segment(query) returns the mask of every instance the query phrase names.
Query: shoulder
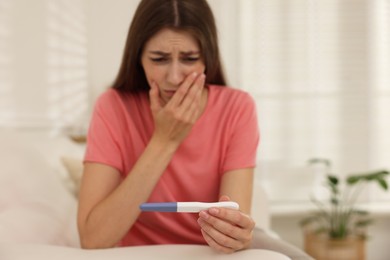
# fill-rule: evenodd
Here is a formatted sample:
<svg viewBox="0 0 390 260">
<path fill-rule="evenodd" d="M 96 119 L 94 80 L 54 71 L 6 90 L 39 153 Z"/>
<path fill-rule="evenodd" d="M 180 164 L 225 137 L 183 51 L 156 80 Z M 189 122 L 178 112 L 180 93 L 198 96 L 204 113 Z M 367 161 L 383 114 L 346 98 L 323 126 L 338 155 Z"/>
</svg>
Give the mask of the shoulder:
<svg viewBox="0 0 390 260">
<path fill-rule="evenodd" d="M 109 88 L 99 95 L 99 96 L 96 101 L 96 105 L 103 105 L 115 103 L 117 102 L 114 102 L 121 99 L 121 95 L 117 90 L 110 88 Z"/>
<path fill-rule="evenodd" d="M 114 101 L 118 100 L 119 94 L 116 90 L 109 88 L 102 93 L 96 98 L 94 106 L 96 111 L 98 111 L 105 108 L 106 107 L 110 107 L 117 102 Z"/>
<path fill-rule="evenodd" d="M 122 108 L 128 104 L 132 104 L 141 102 L 147 102 L 147 95 L 144 94 L 146 93 L 124 93 L 112 88 L 110 88 L 101 93 L 100 95 L 97 99 L 95 104 L 95 108 L 99 110 L 99 109 L 103 109 L 116 110 Z"/>
</svg>

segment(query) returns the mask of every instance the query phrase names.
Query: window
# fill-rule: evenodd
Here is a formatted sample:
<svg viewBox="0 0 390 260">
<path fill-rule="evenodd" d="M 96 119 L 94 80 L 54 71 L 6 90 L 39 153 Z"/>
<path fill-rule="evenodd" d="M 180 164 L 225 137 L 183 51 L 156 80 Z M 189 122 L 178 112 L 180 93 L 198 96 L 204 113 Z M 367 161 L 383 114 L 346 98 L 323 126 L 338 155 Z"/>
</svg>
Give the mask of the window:
<svg viewBox="0 0 390 260">
<path fill-rule="evenodd" d="M 222 56 L 225 57 L 226 70 L 232 85 L 250 92 L 257 102 L 259 120 L 262 138 L 258 156 L 259 163 L 277 162 L 282 165 L 305 165 L 308 159 L 315 157 L 327 158 L 332 161 L 334 171 L 343 174 L 385 168 L 390 169 L 390 75 L 390 0 L 341 0 L 262 0 L 228 1 L 223 4 L 216 0 L 211 0 L 219 27 Z M 390 200 L 390 195 L 380 195 L 374 191 L 375 197 L 386 196 Z"/>
<path fill-rule="evenodd" d="M 371 154 L 371 163 L 374 168 L 380 166 L 389 169 L 390 165 L 390 80 L 390 0 L 376 0 L 372 7 L 372 29 L 373 44 L 371 50 L 372 54 L 372 62 L 373 66 L 372 71 L 373 75 L 372 79 L 373 85 L 372 90 L 373 101 L 372 103 L 373 115 L 369 123 L 373 127 Z M 385 198 L 390 199 L 390 194 L 374 191 L 375 197 L 383 199 Z"/>
</svg>

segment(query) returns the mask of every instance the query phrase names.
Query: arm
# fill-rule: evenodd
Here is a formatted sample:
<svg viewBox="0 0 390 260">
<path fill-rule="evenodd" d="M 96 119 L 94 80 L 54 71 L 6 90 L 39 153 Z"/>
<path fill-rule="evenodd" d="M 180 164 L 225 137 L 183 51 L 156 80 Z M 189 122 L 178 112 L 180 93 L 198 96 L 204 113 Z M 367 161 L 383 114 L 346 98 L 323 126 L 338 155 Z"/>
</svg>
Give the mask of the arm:
<svg viewBox="0 0 390 260">
<path fill-rule="evenodd" d="M 220 200 L 232 200 L 238 202 L 240 206 L 240 210 L 231 210 L 222 208 L 218 209 L 211 209 L 207 211 L 200 212 L 198 221 L 201 227 L 201 231 L 207 243 L 213 248 L 222 252 L 229 253 L 250 247 L 251 243 L 253 230 L 255 223 L 249 215 L 250 211 L 252 196 L 254 167 L 245 167 L 245 165 L 255 165 L 256 154 L 259 138 L 258 125 L 254 100 L 248 96 L 243 96 L 240 102 L 240 106 L 231 111 L 240 120 L 236 121 L 229 139 L 229 145 L 224 158 L 226 169 L 221 179 L 219 192 L 222 196 Z M 232 168 L 237 170 L 227 170 Z"/>
<path fill-rule="evenodd" d="M 80 236 L 81 244 L 83 248 L 101 248 L 112 247 L 116 245 L 132 226 L 140 213 L 138 206 L 147 200 L 159 178 L 169 162 L 175 150 L 175 146 L 165 146 L 152 139 L 130 173 L 123 181 L 118 170 L 106 165 L 95 163 L 86 163 L 85 165 L 79 200 L 78 225 Z"/>
<path fill-rule="evenodd" d="M 96 163 L 86 163 L 80 193 L 78 215 L 78 226 L 82 248 L 104 248 L 116 246 L 135 222 L 140 213 L 139 205 L 147 200 L 171 159 L 176 150 L 187 135 L 198 118 L 200 113 L 199 109 L 200 97 L 204 83 L 203 75 L 196 78 L 193 74 L 188 76 L 172 99 L 162 108 L 159 102 L 158 86 L 153 85 L 150 92 L 151 108 L 155 123 L 155 128 L 152 138 L 126 178 L 122 180 L 119 171 L 109 166 Z"/>
<path fill-rule="evenodd" d="M 251 210 L 252 194 L 253 182 L 254 170 L 251 168 L 247 168 L 245 169 L 241 169 L 227 172 L 223 175 L 220 186 L 220 196 L 226 195 L 232 200 L 237 202 L 240 206 L 240 211 L 246 214 L 250 214 Z"/>
<path fill-rule="evenodd" d="M 198 222 L 201 227 L 201 231 L 206 241 L 210 246 L 218 251 L 229 253 L 248 248 L 250 247 L 252 239 L 252 233 L 255 223 L 249 215 L 250 213 L 252 193 L 253 175 L 253 171 L 252 167 L 247 169 L 242 169 L 226 172 L 222 179 L 220 189 L 221 200 L 233 200 L 240 204 L 240 210 L 236 210 L 221 208 L 218 209 L 214 208 L 200 212 Z"/>
</svg>

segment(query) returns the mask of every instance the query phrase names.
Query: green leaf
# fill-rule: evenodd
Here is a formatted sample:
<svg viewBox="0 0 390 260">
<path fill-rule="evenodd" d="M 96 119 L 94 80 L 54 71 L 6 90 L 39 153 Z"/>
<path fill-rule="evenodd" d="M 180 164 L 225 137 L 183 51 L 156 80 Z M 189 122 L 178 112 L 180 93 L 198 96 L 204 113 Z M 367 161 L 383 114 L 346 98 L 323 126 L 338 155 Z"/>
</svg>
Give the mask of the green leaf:
<svg viewBox="0 0 390 260">
<path fill-rule="evenodd" d="M 308 161 L 309 164 L 321 163 L 325 164 L 329 169 L 331 167 L 331 163 L 328 159 L 318 158 L 313 158 Z"/>
<path fill-rule="evenodd" d="M 325 183 L 324 183 L 331 193 L 329 199 L 326 203 L 312 198 L 312 201 L 318 206 L 319 212 L 305 219 L 300 222 L 303 226 L 313 222 L 313 227 L 317 227 L 316 232 L 321 233 L 326 232 L 330 237 L 343 239 L 350 234 L 360 235 L 364 236 L 366 231 L 365 227 L 371 224 L 373 220 L 369 218 L 369 212 L 365 210 L 355 209 L 353 203 L 359 194 L 358 192 L 352 192 L 357 188 L 363 188 L 366 186 L 362 185 L 359 187 L 348 187 L 350 192 L 346 193 L 349 197 L 344 201 L 344 197 L 339 195 L 345 192 L 341 188 L 345 187 L 340 185 L 341 181 L 336 174 L 329 172 Z M 388 178 L 389 172 L 384 170 L 377 171 L 379 170 L 357 174 L 349 175 L 345 180 L 347 185 L 357 185 L 373 182 L 378 183 L 381 189 L 385 190 L 389 190 Z M 320 162 L 320 159 L 313 159 L 311 163 L 316 163 Z"/>
<path fill-rule="evenodd" d="M 339 180 L 336 176 L 332 175 L 328 175 L 327 177 L 328 181 L 331 185 L 338 185 L 339 181 Z"/>
<path fill-rule="evenodd" d="M 347 179 L 347 184 L 351 185 L 355 184 L 361 180 L 363 178 L 360 176 L 349 176 Z"/>
<path fill-rule="evenodd" d="M 383 170 L 378 173 L 381 177 L 385 177 L 383 176 L 388 175 L 390 174 L 388 171 L 384 170 Z"/>
<path fill-rule="evenodd" d="M 377 173 L 373 173 L 375 174 L 371 174 L 364 176 L 365 180 L 368 181 L 376 180 L 378 177 Z"/>
<path fill-rule="evenodd" d="M 385 180 L 381 178 L 376 180 L 379 182 L 378 183 L 382 189 L 383 188 L 384 190 L 388 190 L 388 185 L 386 181 L 387 180 Z"/>
<path fill-rule="evenodd" d="M 346 180 L 348 185 L 353 185 L 359 182 L 360 181 L 364 181 L 368 182 L 373 181 L 377 181 L 380 186 L 384 189 L 387 190 L 387 183 L 383 176 L 385 176 L 389 174 L 389 172 L 384 170 L 379 170 L 381 171 L 374 171 L 367 173 L 362 174 L 358 174 L 350 175 Z"/>
<path fill-rule="evenodd" d="M 379 170 L 381 171 L 376 171 L 372 173 L 374 175 L 379 178 L 382 178 L 389 174 L 389 172 L 385 170 Z"/>
</svg>

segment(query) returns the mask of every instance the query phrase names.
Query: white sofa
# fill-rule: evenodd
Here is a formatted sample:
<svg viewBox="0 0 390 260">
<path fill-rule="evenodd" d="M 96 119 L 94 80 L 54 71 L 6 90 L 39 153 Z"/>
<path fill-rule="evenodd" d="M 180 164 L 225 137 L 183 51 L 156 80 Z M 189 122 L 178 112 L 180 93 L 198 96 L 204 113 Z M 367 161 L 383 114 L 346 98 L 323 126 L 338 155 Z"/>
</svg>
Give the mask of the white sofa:
<svg viewBox="0 0 390 260">
<path fill-rule="evenodd" d="M 220 256 L 213 253 L 209 247 L 189 246 L 181 246 L 149 247 L 103 250 L 81 250 L 76 223 L 77 201 L 77 182 L 81 176 L 81 162 L 84 152 L 84 146 L 73 142 L 65 136 L 57 135 L 51 135 L 43 131 L 12 131 L 0 129 L 0 259 L 5 260 L 30 259 L 62 259 L 58 255 L 68 256 L 72 259 L 99 259 L 98 255 L 113 259 L 128 259 L 129 255 L 142 255 L 147 256 L 156 255 L 156 259 L 163 259 L 160 254 L 170 250 L 176 251 L 177 259 L 194 250 L 198 253 L 191 253 L 193 259 L 200 259 L 195 256 L 202 256 L 202 259 L 213 259 Z M 264 237 L 257 249 L 248 250 L 240 255 L 240 259 L 257 259 L 260 254 L 269 255 L 263 259 L 289 259 L 282 255 L 274 253 L 272 258 L 272 252 L 260 250 L 263 245 L 273 250 L 289 254 L 290 248 L 285 251 L 283 242 L 274 247 L 273 238 L 268 240 L 269 234 L 258 229 L 259 234 Z M 267 230 L 269 226 L 269 213 L 266 197 L 261 187 L 255 187 L 255 196 L 253 202 L 253 209 L 255 220 L 263 230 Z M 42 258 L 43 254 L 48 257 Z"/>
<path fill-rule="evenodd" d="M 78 247 L 79 243 L 77 233 L 75 216 L 77 208 L 77 199 L 71 191 L 72 185 L 64 168 L 59 160 L 59 153 L 80 154 L 84 151 L 64 138 L 51 138 L 48 134 L 37 132 L 28 133 L 5 130 L 0 130 L 0 243 L 6 242 L 48 244 L 65 246 Z"/>
</svg>

